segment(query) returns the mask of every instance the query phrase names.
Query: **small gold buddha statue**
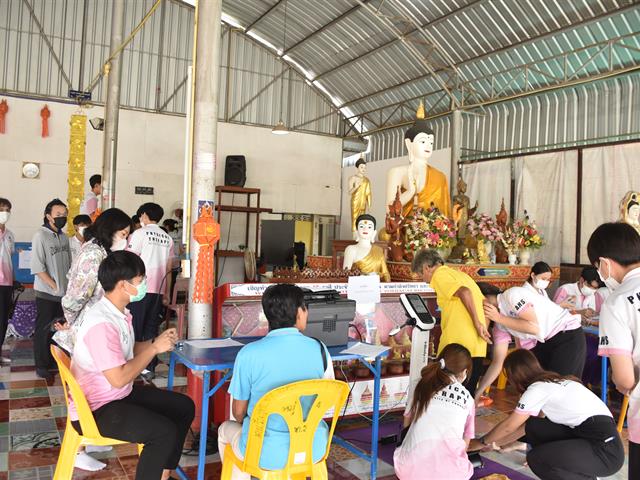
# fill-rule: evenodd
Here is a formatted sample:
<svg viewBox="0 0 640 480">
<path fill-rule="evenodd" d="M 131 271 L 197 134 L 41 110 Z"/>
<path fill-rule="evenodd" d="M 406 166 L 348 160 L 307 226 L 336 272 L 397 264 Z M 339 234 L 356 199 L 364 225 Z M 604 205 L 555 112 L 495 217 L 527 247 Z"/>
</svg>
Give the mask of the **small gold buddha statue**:
<svg viewBox="0 0 640 480">
<path fill-rule="evenodd" d="M 349 178 L 348 183 L 349 193 L 351 197 L 351 213 L 352 231 L 356 233 L 356 219 L 361 215 L 367 213 L 371 206 L 371 199 L 372 197 L 370 181 L 366 175 L 366 163 L 362 157 L 355 164 L 357 171 L 354 175 Z"/>
</svg>

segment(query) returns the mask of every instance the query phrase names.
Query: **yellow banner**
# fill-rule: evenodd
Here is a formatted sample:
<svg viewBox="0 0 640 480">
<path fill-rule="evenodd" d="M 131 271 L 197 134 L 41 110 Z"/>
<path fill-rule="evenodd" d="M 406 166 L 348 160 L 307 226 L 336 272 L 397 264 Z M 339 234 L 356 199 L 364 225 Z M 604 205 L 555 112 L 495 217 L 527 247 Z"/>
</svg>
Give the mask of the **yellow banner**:
<svg viewBox="0 0 640 480">
<path fill-rule="evenodd" d="M 86 136 L 86 115 L 71 115 L 70 124 L 70 138 L 68 168 L 68 193 L 67 202 L 69 211 L 68 214 L 67 233 L 69 237 L 74 235 L 73 219 L 79 214 L 80 206 L 84 197 L 85 158 Z"/>
</svg>

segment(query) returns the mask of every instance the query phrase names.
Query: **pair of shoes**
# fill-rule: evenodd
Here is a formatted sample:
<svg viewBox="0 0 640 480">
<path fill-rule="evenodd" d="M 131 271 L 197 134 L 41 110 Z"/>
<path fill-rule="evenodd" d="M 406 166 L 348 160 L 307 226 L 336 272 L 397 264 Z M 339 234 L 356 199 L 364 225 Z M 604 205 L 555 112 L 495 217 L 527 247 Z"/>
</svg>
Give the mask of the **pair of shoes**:
<svg viewBox="0 0 640 480">
<path fill-rule="evenodd" d="M 53 375 L 49 370 L 45 369 L 36 369 L 36 375 L 40 378 L 48 380 L 53 378 Z"/>
</svg>

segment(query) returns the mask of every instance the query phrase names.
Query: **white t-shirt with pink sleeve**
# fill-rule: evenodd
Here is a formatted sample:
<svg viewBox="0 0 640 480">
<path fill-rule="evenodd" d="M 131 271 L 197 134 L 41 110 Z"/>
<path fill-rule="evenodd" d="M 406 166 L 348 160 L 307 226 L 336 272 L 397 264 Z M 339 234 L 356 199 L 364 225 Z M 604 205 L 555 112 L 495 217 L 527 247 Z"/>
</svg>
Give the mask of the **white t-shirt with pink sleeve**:
<svg viewBox="0 0 640 480">
<path fill-rule="evenodd" d="M 131 393 L 133 384 L 130 383 L 120 388 L 113 387 L 104 375 L 104 371 L 123 365 L 133 357 L 135 339 L 131 321 L 131 316 L 127 310 L 123 313 L 114 306 L 107 298 L 103 298 L 87 309 L 77 320 L 75 325 L 76 335 L 72 357 L 71 370 L 83 391 L 92 411 L 96 410 L 110 402 L 122 399 Z M 78 415 L 72 400 L 69 406 L 69 415 L 72 421 L 78 420 Z"/>
<path fill-rule="evenodd" d="M 15 249 L 15 239 L 13 233 L 9 230 L 5 228 L 4 231 L 0 231 L 0 286 L 13 286 L 13 274 L 12 255 Z"/>
<path fill-rule="evenodd" d="M 149 224 L 135 231 L 129 238 L 129 243 L 127 250 L 134 252 L 141 257 L 145 265 L 147 282 L 147 289 L 148 293 L 157 294 L 162 294 L 166 288 L 167 282 L 167 267 L 168 263 L 173 257 L 173 252 L 174 246 L 173 239 L 156 224 Z"/>
<path fill-rule="evenodd" d="M 475 406 L 473 398 L 462 384 L 456 381 L 435 394 L 424 413 L 413 421 L 401 446 L 394 451 L 394 466 L 396 474 L 401 480 L 469 479 L 473 474 L 473 467 L 467 456 L 465 439 L 472 439 L 475 435 Z"/>
<path fill-rule="evenodd" d="M 493 329 L 493 343 L 508 343 L 512 336 L 520 340 L 521 348 L 533 348 L 536 342 L 544 342 L 562 331 L 573 330 L 581 327 L 580 315 L 573 315 L 567 310 L 556 304 L 548 298 L 522 287 L 513 287 L 498 296 L 498 305 L 500 314 L 515 318 L 531 308 L 535 312 L 538 323 L 538 334 L 528 334 L 511 329 L 503 325 L 496 324 Z"/>
<path fill-rule="evenodd" d="M 603 356 L 619 355 L 630 357 L 633 363 L 636 382 L 640 377 L 640 267 L 628 272 L 624 278 L 622 284 L 611 293 L 601 308 L 599 328 L 599 344 L 598 355 Z M 636 387 L 629 393 L 629 407 L 627 415 L 627 421 L 630 441 L 640 445 L 640 383 L 636 383 Z"/>
<path fill-rule="evenodd" d="M 606 405 L 592 392 L 579 382 L 568 380 L 564 380 L 557 382 L 536 382 L 530 385 L 520 398 L 514 412 L 537 417 L 542 411 L 548 420 L 556 424 L 571 427 L 575 427 L 581 424 L 590 417 L 602 415 L 612 417 L 611 413 Z"/>
</svg>

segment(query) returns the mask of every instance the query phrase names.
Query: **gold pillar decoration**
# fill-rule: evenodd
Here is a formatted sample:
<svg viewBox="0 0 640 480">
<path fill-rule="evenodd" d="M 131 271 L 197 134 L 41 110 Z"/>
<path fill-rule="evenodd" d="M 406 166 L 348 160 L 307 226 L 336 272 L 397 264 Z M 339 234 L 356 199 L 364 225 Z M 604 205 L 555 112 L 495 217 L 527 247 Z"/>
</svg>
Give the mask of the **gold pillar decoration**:
<svg viewBox="0 0 640 480">
<path fill-rule="evenodd" d="M 86 134 L 86 116 L 81 114 L 73 114 L 70 120 L 70 138 L 68 168 L 68 195 L 67 197 L 68 211 L 67 233 L 70 238 L 75 233 L 72 221 L 74 217 L 78 215 L 84 196 L 85 158 Z"/>
</svg>

